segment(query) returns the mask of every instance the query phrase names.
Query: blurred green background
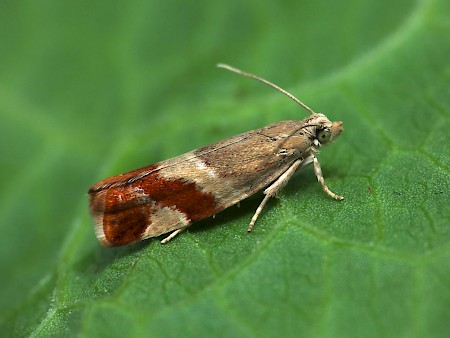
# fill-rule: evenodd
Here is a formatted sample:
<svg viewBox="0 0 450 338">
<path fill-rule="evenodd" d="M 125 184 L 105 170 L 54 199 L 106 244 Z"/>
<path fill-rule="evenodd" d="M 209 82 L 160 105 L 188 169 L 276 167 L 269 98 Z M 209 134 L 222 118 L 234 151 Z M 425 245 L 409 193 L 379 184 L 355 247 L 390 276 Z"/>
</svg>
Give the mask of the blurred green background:
<svg viewBox="0 0 450 338">
<path fill-rule="evenodd" d="M 353 1 L 148 1 L 1 1 L 0 5 L 0 147 L 1 151 L 0 330 L 4 336 L 106 336 L 341 337 L 447 337 L 450 317 L 450 223 L 449 192 L 450 151 L 448 137 L 450 126 L 450 4 L 447 0 Z M 90 185 L 105 177 L 153 163 L 245 131 L 284 119 L 303 119 L 307 114 L 287 98 L 258 83 L 214 67 L 221 61 L 264 77 L 292 92 L 309 106 L 335 120 L 343 120 L 345 131 L 339 140 L 319 154 L 325 178 L 333 191 L 347 198 L 342 204 L 332 200 L 322 192 L 310 167 L 298 176 L 265 209 L 252 234 L 246 235 L 245 228 L 262 196 L 258 195 L 192 228 L 164 247 L 156 239 L 124 248 L 106 249 L 97 243 L 88 213 L 86 192 Z"/>
</svg>

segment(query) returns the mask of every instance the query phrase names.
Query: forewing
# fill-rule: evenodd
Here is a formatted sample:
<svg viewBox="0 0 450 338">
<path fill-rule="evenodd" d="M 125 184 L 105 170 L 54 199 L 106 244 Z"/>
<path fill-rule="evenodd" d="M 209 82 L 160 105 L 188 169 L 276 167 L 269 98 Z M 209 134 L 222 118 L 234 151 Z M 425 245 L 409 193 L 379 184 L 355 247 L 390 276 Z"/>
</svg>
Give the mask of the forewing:
<svg viewBox="0 0 450 338">
<path fill-rule="evenodd" d="M 284 148 L 294 129 L 299 126 L 291 121 L 285 121 L 257 130 L 242 134 L 150 166 L 103 180 L 92 187 L 89 192 L 91 201 L 91 212 L 95 220 L 96 232 L 99 239 L 106 246 L 123 245 L 146 238 L 160 235 L 186 226 L 195 221 L 211 216 L 259 191 L 267 186 L 282 174 L 296 160 L 295 156 L 280 155 L 280 151 Z"/>
</svg>

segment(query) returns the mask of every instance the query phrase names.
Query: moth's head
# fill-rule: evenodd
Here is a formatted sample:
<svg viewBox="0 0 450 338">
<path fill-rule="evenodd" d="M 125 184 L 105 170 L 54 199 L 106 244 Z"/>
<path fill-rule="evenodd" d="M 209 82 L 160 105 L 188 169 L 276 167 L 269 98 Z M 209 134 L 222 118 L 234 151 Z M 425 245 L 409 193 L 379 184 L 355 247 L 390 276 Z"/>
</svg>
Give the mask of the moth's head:
<svg viewBox="0 0 450 338">
<path fill-rule="evenodd" d="M 331 122 L 325 115 L 321 114 L 313 114 L 307 119 L 306 124 L 314 126 L 315 140 L 319 141 L 318 142 L 317 146 L 322 146 L 328 144 L 332 142 L 342 133 L 343 129 L 342 125 L 344 124 L 341 121 L 337 122 Z"/>
</svg>

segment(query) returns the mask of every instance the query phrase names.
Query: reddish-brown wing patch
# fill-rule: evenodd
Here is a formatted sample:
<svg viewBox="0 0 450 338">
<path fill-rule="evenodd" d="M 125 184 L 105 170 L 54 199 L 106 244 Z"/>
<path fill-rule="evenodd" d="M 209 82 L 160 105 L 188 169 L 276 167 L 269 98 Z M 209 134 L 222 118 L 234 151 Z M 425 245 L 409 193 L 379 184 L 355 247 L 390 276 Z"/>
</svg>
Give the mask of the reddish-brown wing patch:
<svg viewBox="0 0 450 338">
<path fill-rule="evenodd" d="M 116 246 L 128 244 L 142 239 L 148 227 L 157 222 L 158 229 L 155 233 L 162 234 L 183 226 L 175 224 L 164 224 L 164 220 L 153 218 L 162 208 L 167 208 L 176 213 L 180 213 L 179 219 L 183 219 L 188 222 L 201 220 L 214 214 L 221 210 L 212 192 L 208 192 L 194 183 L 182 178 L 170 178 L 159 176 L 159 170 L 154 170 L 138 180 L 131 180 L 137 175 L 130 175 L 131 182 L 122 179 L 126 175 L 119 175 L 120 184 L 112 177 L 98 183 L 90 189 L 90 209 L 96 224 L 97 235 L 104 246 Z"/>
</svg>

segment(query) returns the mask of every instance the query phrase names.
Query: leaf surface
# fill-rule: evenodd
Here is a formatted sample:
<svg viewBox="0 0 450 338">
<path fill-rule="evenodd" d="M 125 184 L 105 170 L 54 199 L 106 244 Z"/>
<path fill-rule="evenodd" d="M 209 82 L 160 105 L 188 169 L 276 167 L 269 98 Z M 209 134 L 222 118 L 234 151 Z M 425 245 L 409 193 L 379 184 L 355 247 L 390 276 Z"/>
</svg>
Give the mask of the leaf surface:
<svg viewBox="0 0 450 338">
<path fill-rule="evenodd" d="M 12 336 L 106 336 L 189 337 L 212 336 L 235 337 L 379 337 L 446 337 L 450 315 L 450 222 L 449 191 L 450 149 L 448 139 L 450 124 L 450 6 L 448 0 L 352 2 L 323 1 L 282 3 L 265 1 L 187 2 L 178 1 L 2 2 L 0 13 L 0 75 L 1 213 L 0 264 L 2 271 L 0 332 Z M 310 167 L 292 179 L 277 198 L 269 202 L 250 236 L 244 231 L 263 195 L 259 194 L 209 219 L 199 222 L 165 246 L 153 239 L 131 246 L 106 250 L 97 243 L 88 213 L 86 190 L 91 184 L 107 176 L 144 166 L 237 134 L 281 120 L 303 118 L 307 114 L 282 95 L 251 80 L 214 68 L 217 62 L 225 62 L 268 79 L 291 92 L 315 110 L 344 123 L 345 133 L 318 156 L 329 188 L 347 199 L 337 203 L 322 192 Z"/>
</svg>

